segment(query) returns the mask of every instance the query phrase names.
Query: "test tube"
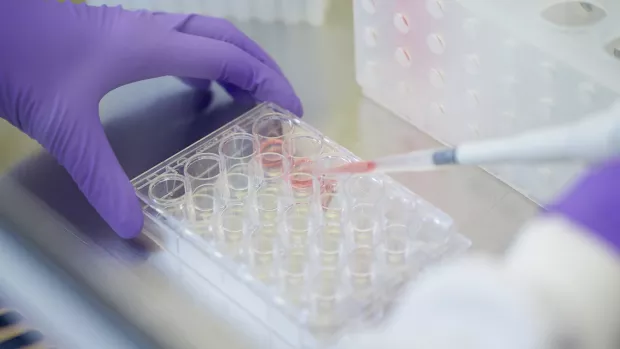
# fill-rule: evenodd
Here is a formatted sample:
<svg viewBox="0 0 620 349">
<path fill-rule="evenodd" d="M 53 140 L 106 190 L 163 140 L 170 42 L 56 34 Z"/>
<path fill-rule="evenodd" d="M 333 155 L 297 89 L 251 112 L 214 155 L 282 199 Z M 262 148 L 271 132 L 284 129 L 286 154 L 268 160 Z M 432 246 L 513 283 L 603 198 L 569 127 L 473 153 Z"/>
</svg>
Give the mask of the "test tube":
<svg viewBox="0 0 620 349">
<path fill-rule="evenodd" d="M 288 159 L 293 169 L 292 172 L 307 172 L 312 173 L 314 163 L 318 160 L 322 153 L 323 149 L 323 140 L 320 135 L 310 134 L 306 134 L 302 135 L 295 135 L 285 140 L 283 150 Z"/>
<path fill-rule="evenodd" d="M 249 262 L 252 276 L 264 282 L 269 283 L 273 281 L 276 275 L 276 262 L 278 245 L 277 235 L 272 234 L 272 227 L 269 226 L 265 227 L 259 227 L 253 232 L 250 240 L 249 257 Z"/>
<path fill-rule="evenodd" d="M 261 153 L 256 155 L 250 164 L 251 169 L 252 181 L 256 187 L 252 196 L 256 219 L 259 224 L 276 224 L 281 214 L 291 202 L 291 195 L 287 184 L 289 167 L 288 162 L 282 154 L 274 153 Z"/>
<path fill-rule="evenodd" d="M 190 188 L 192 208 L 194 213 L 192 228 L 193 232 L 209 240 L 215 239 L 215 215 L 223 208 L 224 202 L 222 183 L 219 166 L 219 156 L 215 154 L 205 153 L 199 153 L 189 158 L 186 162 L 184 168 L 184 173 Z"/>
<path fill-rule="evenodd" d="M 251 134 L 243 133 L 235 133 L 223 139 L 219 145 L 220 167 L 220 171 L 225 174 L 226 192 L 225 198 L 230 201 L 243 201 L 247 199 L 251 192 L 252 183 L 251 185 L 249 163 L 257 153 L 255 141 Z"/>
<path fill-rule="evenodd" d="M 314 165 L 315 173 L 318 175 L 322 193 L 339 193 L 341 184 L 345 181 L 346 175 L 340 174 L 325 174 L 325 170 L 336 168 L 351 163 L 351 160 L 339 154 L 323 154 L 316 162 L 315 167 Z"/>
<path fill-rule="evenodd" d="M 233 202 L 223 209 L 219 216 L 218 223 L 220 231 L 219 244 L 222 253 L 235 260 L 240 260 L 243 255 L 244 240 L 249 225 L 247 221 L 247 208 L 245 203 L 241 202 Z"/>
<path fill-rule="evenodd" d="M 410 232 L 414 232 L 419 231 L 422 221 L 416 209 L 416 204 L 414 200 L 402 195 L 397 194 L 387 196 L 385 200 L 384 211 L 384 222 L 385 226 L 394 225 L 405 225 L 409 227 Z"/>
<path fill-rule="evenodd" d="M 351 207 L 349 214 L 349 228 L 351 233 L 350 237 L 354 246 L 365 246 L 372 247 L 377 244 L 377 234 L 379 227 L 380 219 L 380 215 L 378 214 L 376 206 L 371 204 L 359 204 Z"/>
<path fill-rule="evenodd" d="M 279 153 L 283 154 L 283 145 L 285 141 L 292 136 L 295 130 L 295 124 L 292 119 L 284 114 L 274 112 L 262 116 L 255 120 L 252 127 L 252 133 L 257 141 L 259 152 Z"/>
<path fill-rule="evenodd" d="M 347 215 L 347 206 L 346 201 L 344 195 L 339 193 L 327 192 L 322 192 L 320 195 L 321 210 L 323 217 L 323 222 L 324 224 L 336 227 L 336 226 L 342 228 L 346 221 Z"/>
<path fill-rule="evenodd" d="M 289 175 L 289 187 L 293 202 L 298 203 L 304 203 L 318 205 L 320 198 L 320 188 L 317 177 L 313 174 L 308 172 L 294 172 Z"/>
<path fill-rule="evenodd" d="M 293 247 L 288 249 L 284 255 L 281 271 L 282 279 L 282 290 L 284 298 L 296 305 L 302 305 L 307 298 L 308 267 L 308 255 L 305 249 L 297 247 Z"/>
<path fill-rule="evenodd" d="M 339 232 L 337 234 L 330 230 L 330 226 L 323 226 L 317 235 L 316 242 L 316 255 L 321 266 L 326 267 L 337 268 L 340 264 L 344 248 L 344 235 Z"/>
<path fill-rule="evenodd" d="M 392 269 L 394 268 L 398 269 L 406 266 L 409 248 L 410 235 L 408 227 L 404 225 L 388 225 L 383 232 L 383 250 L 385 257 L 385 262 L 388 268 Z"/>
<path fill-rule="evenodd" d="M 429 217 L 424 217 L 420 228 L 416 231 L 411 232 L 411 236 L 413 237 L 413 244 L 416 251 L 431 256 L 437 255 L 443 252 L 443 249 L 447 248 L 447 244 L 453 232 L 449 223 L 441 221 L 440 219 L 431 216 Z"/>
<path fill-rule="evenodd" d="M 375 270 L 374 266 L 375 258 L 375 254 L 373 249 L 369 247 L 356 247 L 349 253 L 348 270 L 351 284 L 356 291 L 365 291 L 372 287 L 375 276 Z"/>
<path fill-rule="evenodd" d="M 314 328 L 322 328 L 334 326 L 341 320 L 339 311 L 341 307 L 342 289 L 341 274 L 338 269 L 330 268 L 322 268 L 312 280 L 311 307 L 312 324 Z"/>
<path fill-rule="evenodd" d="M 169 218 L 173 218 L 179 223 L 184 223 L 187 219 L 192 217 L 188 213 L 187 183 L 185 178 L 178 174 L 168 173 L 157 177 L 149 187 L 149 197 L 160 212 Z"/>
<path fill-rule="evenodd" d="M 284 224 L 283 235 L 285 242 L 288 246 L 294 246 L 298 247 L 307 246 L 313 232 L 320 224 L 315 209 L 311 204 L 305 203 L 295 203 L 285 211 L 283 223 Z"/>
<path fill-rule="evenodd" d="M 358 175 L 354 175 L 348 178 L 345 183 L 345 192 L 349 201 L 349 208 L 357 204 L 371 204 L 375 205 L 376 209 L 380 211 L 382 210 L 385 193 L 384 183 L 382 179 L 371 175 L 362 174 Z"/>
</svg>

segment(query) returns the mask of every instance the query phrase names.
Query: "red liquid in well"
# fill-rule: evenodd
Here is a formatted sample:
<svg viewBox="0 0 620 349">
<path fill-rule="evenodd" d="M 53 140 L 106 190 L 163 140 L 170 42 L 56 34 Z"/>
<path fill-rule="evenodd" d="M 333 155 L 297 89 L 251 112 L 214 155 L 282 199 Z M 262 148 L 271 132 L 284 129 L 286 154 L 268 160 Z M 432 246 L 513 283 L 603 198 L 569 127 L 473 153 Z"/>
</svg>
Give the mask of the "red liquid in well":
<svg viewBox="0 0 620 349">
<path fill-rule="evenodd" d="M 260 153 L 271 153 L 282 154 L 282 140 L 269 140 L 263 142 L 260 146 Z M 278 167 L 282 165 L 281 158 L 275 156 L 271 159 L 268 157 L 264 157 L 262 165 L 267 168 Z"/>
<path fill-rule="evenodd" d="M 305 173 L 312 174 L 312 161 L 309 159 L 298 159 L 293 164 L 293 168 L 295 168 L 295 172 Z M 297 180 L 291 179 L 291 185 L 295 188 L 306 188 L 312 186 L 312 178 L 305 180 Z"/>
</svg>

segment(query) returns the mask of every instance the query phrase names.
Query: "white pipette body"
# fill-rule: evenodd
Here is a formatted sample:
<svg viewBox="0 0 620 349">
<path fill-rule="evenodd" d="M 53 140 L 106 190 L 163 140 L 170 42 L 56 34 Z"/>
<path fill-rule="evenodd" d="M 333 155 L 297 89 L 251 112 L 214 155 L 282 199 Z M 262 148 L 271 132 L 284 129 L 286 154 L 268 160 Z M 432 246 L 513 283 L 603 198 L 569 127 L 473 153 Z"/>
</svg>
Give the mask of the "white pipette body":
<svg viewBox="0 0 620 349">
<path fill-rule="evenodd" d="M 478 165 L 501 162 L 542 162 L 564 160 L 581 160 L 596 161 L 620 154 L 620 103 L 616 103 L 610 108 L 604 111 L 575 122 L 564 125 L 536 130 L 511 137 L 462 144 L 455 149 L 455 162 L 464 165 Z"/>
<path fill-rule="evenodd" d="M 372 161 L 375 165 L 372 171 L 383 172 L 400 172 L 433 170 L 446 165 L 482 165 L 496 163 L 545 162 L 571 160 L 598 161 L 616 155 L 620 155 L 620 101 L 606 110 L 572 123 L 525 132 L 514 136 L 464 143 L 453 148 L 445 148 L 416 151 L 410 153 L 387 156 Z"/>
</svg>

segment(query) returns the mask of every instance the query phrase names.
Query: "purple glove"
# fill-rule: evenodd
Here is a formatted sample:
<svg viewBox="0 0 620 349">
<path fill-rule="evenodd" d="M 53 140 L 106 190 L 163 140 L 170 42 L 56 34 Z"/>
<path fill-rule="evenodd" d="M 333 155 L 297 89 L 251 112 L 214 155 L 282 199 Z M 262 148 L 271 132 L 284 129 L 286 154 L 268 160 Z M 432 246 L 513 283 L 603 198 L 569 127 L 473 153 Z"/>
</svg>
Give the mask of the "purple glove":
<svg viewBox="0 0 620 349">
<path fill-rule="evenodd" d="M 0 5 L 0 115 L 36 140 L 64 166 L 97 211 L 121 237 L 130 238 L 138 236 L 143 224 L 143 217 L 134 190 L 111 149 L 98 116 L 98 106 L 101 98 L 112 89 L 133 82 L 163 76 L 177 76 L 198 87 L 207 87 L 210 80 L 221 82 L 232 93 L 246 92 L 258 101 L 272 101 L 301 116 L 302 110 L 300 101 L 277 65 L 260 47 L 225 20 L 200 16 L 126 11 L 120 8 L 93 7 L 41 0 L 1 0 Z"/>
<path fill-rule="evenodd" d="M 548 212 L 562 215 L 571 221 L 593 233 L 620 253 L 620 158 L 615 158 L 593 169 L 587 174 L 568 192 L 548 208 Z"/>
</svg>

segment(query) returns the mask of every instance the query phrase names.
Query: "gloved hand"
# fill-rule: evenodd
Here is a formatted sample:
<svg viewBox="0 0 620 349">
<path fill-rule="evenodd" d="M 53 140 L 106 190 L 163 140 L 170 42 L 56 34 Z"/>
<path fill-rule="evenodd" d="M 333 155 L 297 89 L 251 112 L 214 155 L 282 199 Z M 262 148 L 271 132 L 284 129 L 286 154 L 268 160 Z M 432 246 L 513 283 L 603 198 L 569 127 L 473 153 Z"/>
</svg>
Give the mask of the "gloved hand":
<svg viewBox="0 0 620 349">
<path fill-rule="evenodd" d="M 197 87 L 208 88 L 210 81 L 218 81 L 231 93 L 249 94 L 258 101 L 272 101 L 299 115 L 302 111 L 301 103 L 276 63 L 255 43 L 225 20 L 200 16 L 127 11 L 120 8 L 92 7 L 48 0 L 2 0 L 0 4 L 0 115 L 41 144 L 65 167 L 92 205 L 116 232 L 124 238 L 135 237 L 141 230 L 143 219 L 138 200 L 126 175 L 120 166 L 107 140 L 98 116 L 98 107 L 101 97 L 115 88 L 133 82 L 167 75 L 180 77 Z"/>
<path fill-rule="evenodd" d="M 620 215 L 618 211 L 620 207 L 620 158 L 614 158 L 592 169 L 584 176 L 565 194 L 548 207 L 548 213 L 560 215 L 590 232 L 612 247 L 616 252 L 620 254 Z"/>
</svg>

